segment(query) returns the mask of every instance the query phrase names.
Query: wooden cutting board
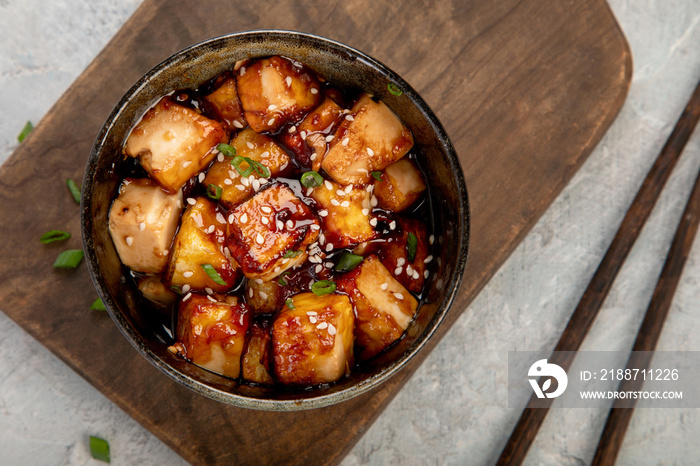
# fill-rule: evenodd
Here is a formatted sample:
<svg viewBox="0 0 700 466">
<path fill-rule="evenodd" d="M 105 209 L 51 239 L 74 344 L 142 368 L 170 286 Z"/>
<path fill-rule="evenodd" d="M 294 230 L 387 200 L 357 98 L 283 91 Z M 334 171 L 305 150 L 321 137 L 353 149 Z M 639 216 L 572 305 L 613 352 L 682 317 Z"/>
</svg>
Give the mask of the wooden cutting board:
<svg viewBox="0 0 700 466">
<path fill-rule="evenodd" d="M 0 169 L 0 257 L 0 304 L 8 315 L 86 379 L 186 459 L 195 464 L 314 464 L 339 462 L 379 414 L 576 172 L 613 120 L 623 102 L 630 83 L 632 66 L 629 47 L 604 0 L 499 0 L 409 1 L 351 0 L 224 2 L 218 1 L 146 0 L 131 18 Z M 87 309 L 96 296 L 85 266 L 72 271 L 53 270 L 52 263 L 59 251 L 68 247 L 80 248 L 79 209 L 66 191 L 64 179 L 80 180 L 92 142 L 105 118 L 124 92 L 152 66 L 179 49 L 216 35 L 259 28 L 291 29 L 325 36 L 359 49 L 393 68 L 420 92 L 444 124 L 462 161 L 470 194 L 472 225 L 470 256 L 459 298 L 428 348 L 394 379 L 372 392 L 333 407 L 294 413 L 257 412 L 221 405 L 178 386 L 141 357 L 120 334 L 106 314 Z M 43 232 L 60 228 L 74 233 L 67 244 L 43 246 L 36 240 Z"/>
</svg>

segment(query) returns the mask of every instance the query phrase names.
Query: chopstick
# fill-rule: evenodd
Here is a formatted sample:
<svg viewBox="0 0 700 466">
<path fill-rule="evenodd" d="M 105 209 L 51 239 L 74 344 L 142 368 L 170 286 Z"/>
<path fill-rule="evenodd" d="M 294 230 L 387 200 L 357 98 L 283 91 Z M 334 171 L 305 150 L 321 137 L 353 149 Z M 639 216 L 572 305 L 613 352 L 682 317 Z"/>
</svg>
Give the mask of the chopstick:
<svg viewBox="0 0 700 466">
<path fill-rule="evenodd" d="M 663 268 L 633 346 L 627 368 L 648 369 L 651 357 L 649 353 L 638 354 L 634 352 L 654 352 L 684 267 L 700 222 L 700 171 L 699 173 L 671 245 Z M 592 466 L 613 466 L 617 457 L 634 410 L 636 399 L 622 401 L 617 398 L 610 411 L 593 460 Z M 644 380 L 622 380 L 618 391 L 641 390 Z M 627 407 L 621 408 L 624 403 Z"/>
<path fill-rule="evenodd" d="M 568 371 L 574 359 L 574 352 L 579 349 L 612 286 L 613 282 L 641 231 L 653 208 L 681 153 L 700 118 L 700 82 L 699 82 L 679 119 L 639 190 L 625 216 L 612 242 L 597 269 L 554 349 L 551 362 Z M 522 463 L 554 400 L 553 398 L 539 399 L 533 394 L 527 406 L 523 412 L 499 458 L 497 465 L 518 465 Z M 531 407 L 536 400 L 541 407 L 535 408 Z"/>
</svg>

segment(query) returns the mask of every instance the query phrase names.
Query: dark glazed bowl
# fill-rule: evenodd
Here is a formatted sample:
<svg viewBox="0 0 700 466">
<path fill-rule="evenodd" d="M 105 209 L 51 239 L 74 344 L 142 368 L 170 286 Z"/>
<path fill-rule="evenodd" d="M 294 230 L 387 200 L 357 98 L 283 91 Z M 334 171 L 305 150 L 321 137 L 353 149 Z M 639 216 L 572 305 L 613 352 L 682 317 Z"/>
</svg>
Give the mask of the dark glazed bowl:
<svg viewBox="0 0 700 466">
<path fill-rule="evenodd" d="M 197 44 L 174 55 L 152 69 L 133 86 L 119 102 L 103 126 L 93 146 L 83 179 L 81 214 L 83 240 L 89 271 L 99 294 L 116 325 L 135 348 L 148 360 L 178 382 L 200 394 L 225 403 L 246 408 L 281 411 L 308 409 L 334 404 L 371 390 L 397 373 L 425 344 L 445 317 L 459 288 L 467 258 L 469 231 L 469 214 L 467 192 L 461 166 L 451 143 L 441 124 L 416 91 L 399 76 L 382 64 L 358 51 L 336 42 L 316 36 L 286 31 L 259 31 L 227 35 Z M 397 114 L 413 133 L 416 146 L 422 154 L 419 163 L 427 178 L 432 206 L 435 241 L 431 273 L 417 318 L 411 323 L 404 338 L 387 352 L 332 386 L 297 391 L 244 385 L 202 369 L 170 353 L 166 347 L 173 341 L 163 326 L 154 322 L 128 271 L 121 263 L 108 231 L 108 212 L 121 180 L 122 146 L 130 130 L 140 117 L 158 98 L 174 89 L 194 88 L 233 66 L 238 59 L 282 55 L 303 62 L 329 81 L 343 88 L 363 90 L 380 98 Z M 404 91 L 398 96 L 388 90 L 389 82 Z"/>
</svg>

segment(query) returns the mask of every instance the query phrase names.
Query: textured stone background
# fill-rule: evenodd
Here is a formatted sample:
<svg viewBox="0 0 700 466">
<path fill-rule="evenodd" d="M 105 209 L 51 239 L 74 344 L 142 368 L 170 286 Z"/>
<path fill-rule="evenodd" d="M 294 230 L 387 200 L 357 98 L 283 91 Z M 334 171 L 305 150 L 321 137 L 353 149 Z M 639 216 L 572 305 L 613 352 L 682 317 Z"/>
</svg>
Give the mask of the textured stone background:
<svg viewBox="0 0 700 466">
<path fill-rule="evenodd" d="M 611 0 L 611 6 L 627 37 L 634 56 L 634 77 L 626 105 L 594 153 L 516 251 L 346 459 L 344 464 L 493 464 L 504 445 L 521 411 L 507 408 L 507 351 L 552 349 L 617 228 L 636 191 L 671 130 L 700 74 L 700 0 Z M 179 457 L 77 375 L 0 312 L 0 463 L 11 465 L 93 464 L 86 443 L 90 434 L 110 439 L 114 464 L 184 464 Z M 37 0 L 0 0 L 0 163 L 17 147 L 16 136 L 28 119 L 36 123 L 138 6 L 139 0 L 68 0 L 48 2 Z M 700 165 L 700 133 L 692 139 L 584 345 L 584 350 L 629 350 L 660 271 L 677 222 Z M 647 409 L 635 411 L 618 464 L 694 464 L 700 457 L 700 425 L 697 410 Z M 590 462 L 607 414 L 603 410 L 557 409 L 551 411 L 526 461 L 531 465 L 578 465 Z M 696 241 L 662 336 L 658 350 L 700 350 L 700 241 Z"/>
</svg>

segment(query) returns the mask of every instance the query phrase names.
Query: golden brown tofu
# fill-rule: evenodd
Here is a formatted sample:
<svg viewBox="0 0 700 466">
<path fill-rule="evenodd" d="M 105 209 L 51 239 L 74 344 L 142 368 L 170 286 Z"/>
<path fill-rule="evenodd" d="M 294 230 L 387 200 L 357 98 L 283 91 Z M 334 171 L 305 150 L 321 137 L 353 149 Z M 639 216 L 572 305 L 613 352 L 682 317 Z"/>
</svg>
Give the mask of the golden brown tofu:
<svg viewBox="0 0 700 466">
<path fill-rule="evenodd" d="M 160 276 L 145 276 L 138 280 L 138 288 L 142 295 L 155 305 L 158 308 L 162 310 L 171 308 L 179 299 L 178 295 L 162 283 Z"/>
<path fill-rule="evenodd" d="M 366 360 L 378 354 L 401 337 L 413 318 L 418 306 L 418 302 L 393 276 L 375 255 L 370 255 L 354 270 L 346 274 L 337 281 L 338 289 L 348 294 L 356 310 L 355 327 L 355 354 L 358 360 Z"/>
<path fill-rule="evenodd" d="M 242 362 L 242 377 L 246 380 L 265 385 L 270 385 L 274 383 L 271 373 L 271 340 L 270 329 L 254 321 L 250 328 L 249 335 L 249 341 Z"/>
<path fill-rule="evenodd" d="M 422 194 L 426 189 L 422 174 L 415 162 L 407 157 L 405 157 L 388 166 L 384 169 L 380 180 L 376 181 L 374 185 L 374 193 L 378 200 L 379 205 L 384 209 L 395 212 L 400 212 L 406 209 L 419 199 Z"/>
<path fill-rule="evenodd" d="M 188 206 L 182 217 L 181 225 L 173 244 L 170 260 L 165 275 L 165 282 L 171 286 L 178 286 L 184 294 L 189 290 L 204 290 L 208 288 L 214 291 L 225 292 L 231 289 L 236 283 L 240 277 L 240 271 L 236 264 L 228 257 L 224 248 L 226 239 L 226 219 L 214 203 L 202 197 L 195 199 L 189 198 L 187 202 Z M 210 274 L 218 275 L 218 283 Z"/>
<path fill-rule="evenodd" d="M 283 304 L 284 296 L 281 285 L 275 279 L 265 282 L 260 279 L 248 280 L 245 295 L 247 304 L 251 307 L 255 314 L 272 314 L 281 308 Z"/>
<path fill-rule="evenodd" d="M 162 190 L 158 185 L 148 178 L 138 179 L 126 178 L 120 186 L 118 196 L 112 204 L 109 214 L 109 231 L 122 263 L 134 271 L 149 273 L 161 273 L 166 266 L 170 247 L 177 228 L 182 208 L 182 193 L 169 194 Z"/>
<path fill-rule="evenodd" d="M 274 322 L 272 332 L 273 349 L 276 377 L 281 383 L 294 385 L 305 384 L 310 385 L 333 382 L 349 373 L 354 363 L 353 348 L 353 308 L 347 296 L 334 293 L 316 297 L 315 293 L 300 293 L 291 298 L 292 306 L 285 305 Z"/>
<path fill-rule="evenodd" d="M 285 132 L 281 135 L 282 142 L 295 153 L 297 161 L 305 166 L 309 166 L 315 171 L 319 171 L 329 143 L 334 138 L 333 134 L 336 126 L 343 114 L 343 109 L 330 98 L 326 98 L 318 107 L 304 117 L 301 123 L 292 130 Z"/>
<path fill-rule="evenodd" d="M 231 132 L 241 130 L 247 125 L 240 102 L 238 95 L 235 77 L 232 76 L 225 79 L 221 85 L 211 93 L 204 97 L 210 103 L 212 108 L 221 120 L 226 123 L 226 129 Z"/>
<path fill-rule="evenodd" d="M 246 304 L 233 304 L 223 301 L 219 301 L 212 296 L 190 292 L 183 297 L 179 305 L 177 331 L 177 343 L 169 348 L 174 352 L 191 361 L 195 364 L 216 373 L 236 379 L 240 374 L 241 361 L 246 341 L 246 336 L 251 320 L 251 314 Z"/>
<path fill-rule="evenodd" d="M 319 235 L 320 223 L 309 207 L 293 193 L 292 189 L 281 183 L 275 183 L 230 210 L 228 218 L 228 246 L 232 256 L 241 267 L 244 274 L 248 279 L 260 279 L 264 281 L 270 281 L 286 270 L 304 262 L 307 257 L 307 246 L 314 242 Z"/>
<path fill-rule="evenodd" d="M 428 263 L 432 261 L 432 256 L 429 255 L 430 247 L 429 248 L 427 228 L 424 223 L 414 219 L 398 218 L 396 232 L 389 237 L 390 241 L 383 242 L 379 245 L 381 261 L 384 265 L 405 288 L 414 293 L 421 293 L 425 280 L 425 272 Z M 409 255 L 409 234 L 415 235 L 415 256 L 411 262 Z"/>
<path fill-rule="evenodd" d="M 242 177 L 240 172 L 232 165 L 233 158 L 220 156 L 209 169 L 203 181 L 205 188 L 211 184 L 222 188 L 220 202 L 230 208 L 256 192 L 256 187 L 259 189 L 261 183 L 266 183 L 267 179 L 253 169 L 249 170 L 251 166 L 245 161 L 241 161 L 239 167 L 245 173 L 250 170 L 248 177 Z M 239 133 L 232 139 L 231 144 L 236 151 L 236 155 L 248 158 L 259 163 L 269 170 L 271 176 L 277 176 L 290 166 L 291 160 L 285 151 L 269 137 L 257 133 L 248 128 Z"/>
<path fill-rule="evenodd" d="M 370 95 L 364 93 L 353 107 L 351 112 L 339 126 L 322 163 L 322 168 L 336 181 L 343 185 L 350 184 L 364 185 L 371 181 L 370 172 L 382 169 L 403 157 L 413 147 L 413 136 L 387 105 L 380 101 L 374 101 Z"/>
<path fill-rule="evenodd" d="M 257 132 L 275 132 L 286 124 L 297 121 L 305 114 L 317 106 L 321 100 L 320 85 L 315 77 L 302 66 L 298 67 L 287 59 L 277 56 L 258 60 L 249 65 L 239 68 L 237 79 L 239 96 L 244 112 L 245 117 L 251 128 Z"/>
<path fill-rule="evenodd" d="M 326 251 L 346 247 L 370 240 L 378 236 L 372 224 L 376 224 L 376 220 L 371 214 L 371 195 L 366 189 L 349 185 L 345 187 L 327 180 L 319 186 L 312 189 L 311 197 L 319 204 L 319 213 L 322 217 L 324 239 L 320 241 L 322 248 L 328 248 L 329 243 L 334 246 Z"/>
<path fill-rule="evenodd" d="M 125 149 L 126 154 L 132 157 L 138 157 L 142 166 L 156 182 L 168 192 L 175 193 L 192 177 L 204 169 L 213 160 L 215 147 L 226 139 L 226 132 L 219 122 L 206 118 L 190 108 L 179 105 L 169 97 L 164 97 L 152 108 L 146 112 L 142 119 L 131 132 L 126 142 Z"/>
</svg>

